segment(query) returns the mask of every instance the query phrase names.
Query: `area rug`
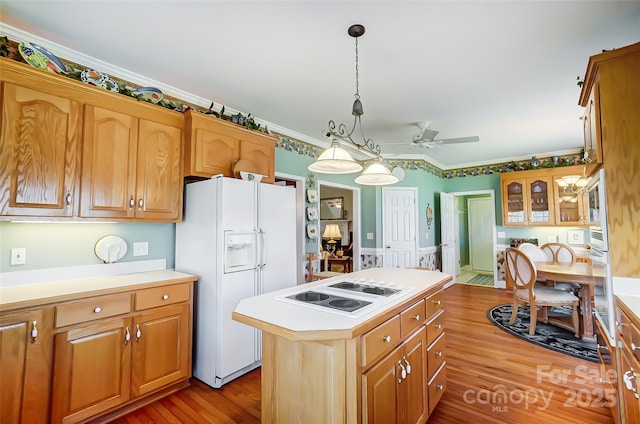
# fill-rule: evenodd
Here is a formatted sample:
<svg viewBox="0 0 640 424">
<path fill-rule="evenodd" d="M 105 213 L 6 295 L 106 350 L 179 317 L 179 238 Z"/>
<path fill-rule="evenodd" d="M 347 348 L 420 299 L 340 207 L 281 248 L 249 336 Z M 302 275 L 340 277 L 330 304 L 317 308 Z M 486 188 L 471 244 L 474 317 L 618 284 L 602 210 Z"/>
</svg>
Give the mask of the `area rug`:
<svg viewBox="0 0 640 424">
<path fill-rule="evenodd" d="M 494 282 L 494 279 L 493 274 L 486 275 L 484 274 L 478 274 L 464 284 L 470 284 L 488 286 L 493 286 Z"/>
<path fill-rule="evenodd" d="M 493 307 L 487 313 L 487 317 L 493 324 L 509 333 L 522 339 L 543 347 L 575 357 L 593 362 L 599 362 L 597 351 L 597 344 L 584 342 L 580 339 L 575 337 L 573 333 L 562 328 L 553 325 L 537 322 L 534 335 L 529 336 L 529 321 L 530 317 L 528 308 L 524 309 L 521 307 L 518 312 L 517 317 L 513 325 L 509 325 L 512 311 L 512 304 L 505 304 Z M 549 316 L 570 316 L 570 309 L 553 307 L 549 313 Z"/>
</svg>

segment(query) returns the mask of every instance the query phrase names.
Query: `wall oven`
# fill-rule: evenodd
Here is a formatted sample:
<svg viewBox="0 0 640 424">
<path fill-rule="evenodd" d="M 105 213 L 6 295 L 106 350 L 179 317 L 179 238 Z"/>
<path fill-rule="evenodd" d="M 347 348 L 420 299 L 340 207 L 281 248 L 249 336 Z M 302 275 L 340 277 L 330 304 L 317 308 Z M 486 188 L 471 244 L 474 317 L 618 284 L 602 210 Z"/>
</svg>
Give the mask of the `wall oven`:
<svg viewBox="0 0 640 424">
<path fill-rule="evenodd" d="M 604 170 L 600 170 L 589 182 L 586 188 L 589 212 L 589 224 L 590 246 L 589 255 L 595 272 L 603 274 L 605 278 L 602 283 L 595 283 L 594 288 L 595 314 L 612 346 L 615 345 L 614 339 L 615 335 L 614 304 L 613 288 L 609 257 L 609 249 L 607 231 L 606 195 Z"/>
</svg>

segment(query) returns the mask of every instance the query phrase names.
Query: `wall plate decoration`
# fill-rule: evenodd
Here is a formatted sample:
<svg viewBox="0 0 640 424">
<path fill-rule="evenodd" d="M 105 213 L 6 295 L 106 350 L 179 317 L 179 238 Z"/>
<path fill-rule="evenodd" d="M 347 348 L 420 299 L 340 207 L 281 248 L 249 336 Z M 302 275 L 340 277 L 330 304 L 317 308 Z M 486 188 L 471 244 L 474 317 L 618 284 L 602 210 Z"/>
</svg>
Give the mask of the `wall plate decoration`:
<svg viewBox="0 0 640 424">
<path fill-rule="evenodd" d="M 310 221 L 317 221 L 318 219 L 318 210 L 316 206 L 311 206 L 307 207 L 307 219 Z"/>
<path fill-rule="evenodd" d="M 113 263 L 121 259 L 127 253 L 127 245 L 124 239 L 118 236 L 110 235 L 101 238 L 97 242 L 94 249 L 96 256 L 105 263 Z"/>
<path fill-rule="evenodd" d="M 426 212 L 427 228 L 430 229 L 433 218 L 433 210 L 430 204 L 428 203 L 427 205 Z"/>
<path fill-rule="evenodd" d="M 307 232 L 307 237 L 311 239 L 315 239 L 318 238 L 318 229 L 317 225 L 313 224 L 308 224 L 306 228 Z"/>
<path fill-rule="evenodd" d="M 318 201 L 318 193 L 317 189 L 307 189 L 307 199 L 309 203 L 317 203 Z"/>
</svg>

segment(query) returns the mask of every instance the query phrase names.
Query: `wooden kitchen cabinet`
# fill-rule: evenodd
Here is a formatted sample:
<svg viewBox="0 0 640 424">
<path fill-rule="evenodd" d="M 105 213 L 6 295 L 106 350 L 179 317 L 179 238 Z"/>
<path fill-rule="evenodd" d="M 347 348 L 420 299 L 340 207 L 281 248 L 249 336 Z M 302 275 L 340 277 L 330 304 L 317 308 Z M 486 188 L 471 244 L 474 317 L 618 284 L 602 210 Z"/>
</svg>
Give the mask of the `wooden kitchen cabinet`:
<svg viewBox="0 0 640 424">
<path fill-rule="evenodd" d="M 0 93 L 2 97 L 2 123 L 0 135 L 0 180 L 8 182 L 0 190 L 0 219 L 14 219 L 18 217 L 38 217 L 105 220 L 177 222 L 181 220 L 183 183 L 182 166 L 182 133 L 184 125 L 183 114 L 54 74 L 45 72 L 12 60 L 0 58 Z"/>
<path fill-rule="evenodd" d="M 52 93 L 53 89 L 46 82 L 30 83 L 25 82 L 20 84 L 1 82 L 0 95 L 2 102 L 2 121 L 0 137 L 0 179 L 7 185 L 0 194 L 0 215 L 21 216 L 70 217 L 77 213 L 78 203 L 77 194 L 80 160 L 80 151 L 82 136 L 82 108 L 79 102 Z"/>
<path fill-rule="evenodd" d="M 554 205 L 553 190 L 553 179 L 549 176 L 527 176 L 520 173 L 510 173 L 508 174 L 501 174 L 501 180 L 503 212 L 503 225 L 508 226 L 519 226 L 550 225 L 554 225 L 554 216 L 553 209 Z"/>
<path fill-rule="evenodd" d="M 173 126 L 135 117 L 131 115 L 93 106 L 86 106 L 81 191 L 81 217 L 92 217 L 147 220 L 176 222 L 180 220 L 182 214 L 181 129 Z"/>
<path fill-rule="evenodd" d="M 622 424 L 640 423 L 640 319 L 622 302 L 616 297 L 615 302 L 616 336 L 617 344 L 616 352 L 619 402 L 620 420 Z"/>
<path fill-rule="evenodd" d="M 600 109 L 600 92 L 599 83 L 596 79 L 593 83 L 588 97 L 584 105 L 585 109 L 583 117 L 584 157 L 586 165 L 586 174 L 590 176 L 594 174 L 598 168 L 602 165 L 603 161 L 602 136 Z"/>
<path fill-rule="evenodd" d="M 49 422 L 49 390 L 52 337 L 51 332 L 51 309 L 38 308 L 19 312 L 3 313 L 0 317 L 0 385 L 2 389 L 0 395 L 0 421 L 4 424 L 44 424 Z"/>
<path fill-rule="evenodd" d="M 585 165 L 574 165 L 563 167 L 539 169 L 513 172 L 500 174 L 501 184 L 503 226 L 547 226 L 552 225 L 563 226 L 588 226 L 588 210 L 587 199 L 583 189 L 574 193 L 569 189 L 563 189 L 555 182 L 564 176 L 575 175 L 585 178 Z"/>
<path fill-rule="evenodd" d="M 55 305 L 56 321 L 54 348 L 51 423 L 107 422 L 125 410 L 136 408 L 170 392 L 186 386 L 191 375 L 192 282 L 169 285 L 73 300 Z"/>
<path fill-rule="evenodd" d="M 76 423 L 120 405 L 130 399 L 131 339 L 131 318 L 120 318 L 103 321 L 90 325 L 82 326 L 55 335 L 55 359 L 53 371 L 52 400 L 52 423 Z"/>
<path fill-rule="evenodd" d="M 363 422 L 384 424 L 389 423 L 423 423 L 426 419 L 428 412 L 426 374 L 425 370 L 426 358 L 426 327 L 421 327 L 418 331 L 363 375 Z"/>
<path fill-rule="evenodd" d="M 238 125 L 190 110 L 185 113 L 185 139 L 184 172 L 185 176 L 209 178 L 214 175 L 219 174 L 229 177 L 234 177 L 233 170 L 235 163 L 241 159 L 247 159 L 251 161 L 254 167 L 253 172 L 264 175 L 262 182 L 273 183 L 275 179 L 275 137 L 243 128 Z"/>
</svg>

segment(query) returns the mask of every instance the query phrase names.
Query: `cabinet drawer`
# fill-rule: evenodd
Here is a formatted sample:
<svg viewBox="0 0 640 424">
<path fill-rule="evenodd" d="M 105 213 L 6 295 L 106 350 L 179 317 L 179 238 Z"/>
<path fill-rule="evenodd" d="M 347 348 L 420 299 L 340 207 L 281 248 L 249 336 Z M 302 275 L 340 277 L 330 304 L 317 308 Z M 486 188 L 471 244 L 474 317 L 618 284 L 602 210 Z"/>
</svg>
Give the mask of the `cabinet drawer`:
<svg viewBox="0 0 640 424">
<path fill-rule="evenodd" d="M 421 300 L 415 304 L 407 309 L 401 312 L 400 316 L 401 324 L 401 337 L 404 338 L 411 334 L 416 329 L 425 322 L 426 317 L 425 300 Z"/>
<path fill-rule="evenodd" d="M 60 327 L 114 316 L 131 312 L 131 295 L 128 293 L 111 295 L 100 296 L 69 303 L 59 305 L 55 307 L 55 326 Z"/>
<path fill-rule="evenodd" d="M 138 291 L 135 296 L 135 310 L 137 311 L 188 301 L 190 298 L 190 285 L 186 283 L 181 284 L 159 287 Z"/>
<path fill-rule="evenodd" d="M 428 384 L 429 388 L 428 405 L 429 403 L 429 414 L 431 414 L 433 410 L 439 401 L 443 394 L 446 389 L 446 365 L 443 365 L 439 370 L 436 375 Z"/>
<path fill-rule="evenodd" d="M 626 313 L 619 309 L 616 310 L 617 329 L 621 337 L 627 344 L 631 348 L 636 359 L 640 360 L 640 331 L 631 320 Z"/>
<path fill-rule="evenodd" d="M 443 308 L 444 300 L 444 292 L 445 291 L 441 290 L 426 299 L 426 310 L 427 318 L 431 317 Z"/>
<path fill-rule="evenodd" d="M 400 317 L 397 315 L 362 336 L 362 365 L 365 366 L 374 360 L 390 350 L 400 342 Z"/>
<path fill-rule="evenodd" d="M 436 372 L 444 362 L 446 358 L 445 355 L 445 335 L 443 334 L 428 348 L 427 352 L 428 380 L 432 378 Z"/>
<path fill-rule="evenodd" d="M 431 345 L 431 343 L 439 337 L 444 331 L 444 313 L 445 312 L 441 311 L 427 323 L 427 346 Z"/>
</svg>

